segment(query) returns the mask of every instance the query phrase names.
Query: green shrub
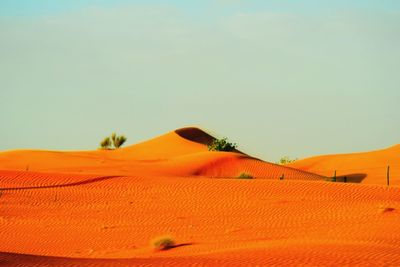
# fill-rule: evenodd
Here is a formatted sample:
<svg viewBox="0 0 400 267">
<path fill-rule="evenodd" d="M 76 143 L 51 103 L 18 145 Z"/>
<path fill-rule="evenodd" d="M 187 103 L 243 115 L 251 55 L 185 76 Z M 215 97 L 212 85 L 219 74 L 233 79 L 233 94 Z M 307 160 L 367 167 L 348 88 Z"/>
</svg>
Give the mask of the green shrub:
<svg viewBox="0 0 400 267">
<path fill-rule="evenodd" d="M 152 240 L 152 242 L 151 242 L 154 249 L 154 250 L 161 251 L 170 249 L 174 247 L 175 247 L 175 242 L 171 237 L 167 236 L 162 236 L 164 237 L 159 237 Z"/>
<path fill-rule="evenodd" d="M 120 148 L 123 145 L 127 139 L 124 135 L 117 136 L 116 133 L 114 133 L 111 135 L 111 139 L 113 144 L 116 149 Z"/>
<path fill-rule="evenodd" d="M 281 158 L 277 163 L 281 165 L 285 165 L 293 162 L 297 160 L 298 159 L 290 159 L 289 156 L 285 156 Z"/>
<path fill-rule="evenodd" d="M 126 142 L 127 138 L 123 135 L 118 136 L 116 133 L 114 133 L 109 137 L 107 137 L 103 139 L 104 140 L 100 142 L 100 148 L 103 149 L 117 149 L 119 148 Z"/>
<path fill-rule="evenodd" d="M 236 178 L 241 179 L 253 179 L 253 176 L 249 174 L 245 173 L 242 173 Z"/>
<path fill-rule="evenodd" d="M 208 146 L 208 150 L 211 151 L 227 151 L 225 152 L 233 151 L 235 150 L 237 146 L 235 143 L 231 143 L 227 141 L 227 138 L 224 138 L 220 139 L 214 139 L 212 143 L 209 145 Z"/>
<path fill-rule="evenodd" d="M 101 149 L 110 149 L 111 147 L 111 142 L 110 137 L 107 137 L 102 140 L 104 141 L 101 141 L 100 146 Z"/>
</svg>

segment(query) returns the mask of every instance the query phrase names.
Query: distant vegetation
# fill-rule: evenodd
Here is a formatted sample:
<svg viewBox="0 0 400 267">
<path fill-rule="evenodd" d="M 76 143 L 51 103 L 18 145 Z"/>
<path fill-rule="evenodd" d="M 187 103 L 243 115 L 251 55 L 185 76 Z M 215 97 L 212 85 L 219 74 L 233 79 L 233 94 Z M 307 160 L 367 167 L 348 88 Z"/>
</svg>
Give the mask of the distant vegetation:
<svg viewBox="0 0 400 267">
<path fill-rule="evenodd" d="M 241 179 L 253 179 L 253 176 L 247 173 L 242 173 L 236 178 Z"/>
<path fill-rule="evenodd" d="M 225 152 L 233 151 L 236 149 L 237 145 L 234 143 L 232 143 L 228 142 L 227 138 L 223 138 L 221 139 L 216 139 L 209 145 L 208 146 L 208 150 L 211 151 L 227 151 Z"/>
<path fill-rule="evenodd" d="M 161 237 L 153 239 L 152 242 L 153 249 L 158 251 L 167 250 L 175 247 L 175 242 L 171 237 L 167 236 L 163 237 Z"/>
<path fill-rule="evenodd" d="M 107 137 L 103 139 L 100 144 L 100 148 L 103 149 L 111 149 L 111 142 L 110 137 Z"/>
<path fill-rule="evenodd" d="M 127 138 L 123 135 L 119 135 L 119 136 L 115 133 L 114 133 L 109 137 L 107 137 L 103 139 L 100 143 L 100 148 L 103 149 L 117 149 L 119 148 L 126 142 Z"/>
<path fill-rule="evenodd" d="M 293 162 L 297 160 L 297 158 L 295 159 L 290 159 L 289 156 L 285 156 L 281 158 L 277 163 L 281 165 L 285 165 Z"/>
</svg>

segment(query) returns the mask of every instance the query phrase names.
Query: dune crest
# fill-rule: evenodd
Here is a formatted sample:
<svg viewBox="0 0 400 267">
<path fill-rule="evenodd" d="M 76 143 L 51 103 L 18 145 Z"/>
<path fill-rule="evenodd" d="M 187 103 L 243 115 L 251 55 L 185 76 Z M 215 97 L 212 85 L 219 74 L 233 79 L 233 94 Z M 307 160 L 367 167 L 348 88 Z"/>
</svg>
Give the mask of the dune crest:
<svg viewBox="0 0 400 267">
<path fill-rule="evenodd" d="M 194 127 L 188 127 L 184 128 L 181 128 L 174 131 L 177 134 L 181 137 L 193 142 L 199 143 L 207 146 L 211 144 L 215 139 L 215 138 L 202 130 L 198 128 Z"/>
<path fill-rule="evenodd" d="M 197 128 L 192 127 L 190 128 L 186 128 L 178 129 L 143 142 L 113 151 L 114 157 L 122 157 L 126 159 L 152 160 L 163 159 L 167 159 L 178 156 L 206 151 L 208 150 L 206 143 L 214 138 L 203 131 Z"/>
</svg>

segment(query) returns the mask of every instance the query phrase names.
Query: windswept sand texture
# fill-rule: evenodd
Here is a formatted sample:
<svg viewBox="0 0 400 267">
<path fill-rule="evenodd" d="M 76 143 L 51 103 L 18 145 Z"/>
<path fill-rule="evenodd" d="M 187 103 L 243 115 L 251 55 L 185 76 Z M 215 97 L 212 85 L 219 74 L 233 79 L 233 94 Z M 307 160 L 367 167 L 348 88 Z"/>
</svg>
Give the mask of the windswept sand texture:
<svg viewBox="0 0 400 267">
<path fill-rule="evenodd" d="M 242 153 L 208 152 L 205 144 L 212 140 L 200 130 L 188 127 L 140 144 L 115 151 L 59 152 L 35 151 L 14 151 L 0 153 L 0 266 L 265 266 L 356 266 L 400 266 L 400 190 L 396 187 L 324 182 L 324 177 L 254 159 Z M 166 235 L 172 235 L 178 246 L 166 251 L 154 251 L 150 243 L 153 238 Z M 244 171 L 250 173 L 257 179 L 231 179 Z M 286 179 L 278 180 L 283 171 Z"/>
<path fill-rule="evenodd" d="M 342 181 L 346 175 L 348 182 L 371 184 L 387 184 L 387 167 L 390 166 L 389 172 L 390 182 L 391 185 L 400 185 L 400 144 L 386 149 L 376 151 L 360 153 L 328 155 L 314 157 L 296 161 L 288 166 L 302 170 L 311 172 L 326 176 L 333 177 L 335 170 L 339 181 Z"/>
</svg>

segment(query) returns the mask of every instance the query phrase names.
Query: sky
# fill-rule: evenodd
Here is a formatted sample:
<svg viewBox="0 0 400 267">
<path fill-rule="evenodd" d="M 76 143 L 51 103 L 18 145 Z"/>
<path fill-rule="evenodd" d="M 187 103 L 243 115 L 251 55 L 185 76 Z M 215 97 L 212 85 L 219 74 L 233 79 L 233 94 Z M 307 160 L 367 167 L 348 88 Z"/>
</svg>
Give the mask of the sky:
<svg viewBox="0 0 400 267">
<path fill-rule="evenodd" d="M 115 131 L 128 137 L 127 144 L 134 144 L 185 126 L 197 126 L 218 137 L 225 137 L 238 144 L 239 149 L 264 160 L 275 161 L 286 155 L 296 159 L 315 155 L 375 150 L 400 143 L 400 0 L 277 1 L 267 0 L 206 0 L 202 1 L 120 0 L 86 0 L 78 1 L 57 0 L 0 0 L 0 150 L 22 149 L 79 150 L 97 149 L 100 140 Z"/>
</svg>

